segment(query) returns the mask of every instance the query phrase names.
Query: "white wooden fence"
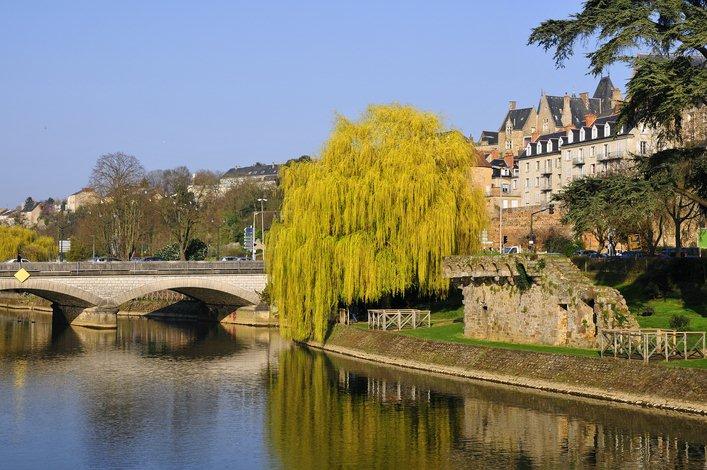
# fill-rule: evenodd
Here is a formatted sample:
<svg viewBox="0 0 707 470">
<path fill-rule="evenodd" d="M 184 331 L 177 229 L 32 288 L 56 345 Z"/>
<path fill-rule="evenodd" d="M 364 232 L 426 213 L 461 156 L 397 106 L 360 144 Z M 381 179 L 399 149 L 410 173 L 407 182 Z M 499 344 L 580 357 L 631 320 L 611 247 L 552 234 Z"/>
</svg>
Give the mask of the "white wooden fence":
<svg viewBox="0 0 707 470">
<path fill-rule="evenodd" d="M 680 332 L 672 330 L 663 330 L 644 329 L 640 330 L 601 330 L 599 336 L 600 356 L 611 355 L 618 357 L 642 359 L 646 363 L 652 358 L 658 358 L 666 360 L 677 359 L 705 358 L 707 354 L 705 332 Z"/>
<path fill-rule="evenodd" d="M 417 328 L 423 326 L 429 327 L 431 325 L 430 310 L 404 309 L 368 309 L 368 328 L 384 330 L 395 329 L 400 330 L 404 328 Z"/>
</svg>

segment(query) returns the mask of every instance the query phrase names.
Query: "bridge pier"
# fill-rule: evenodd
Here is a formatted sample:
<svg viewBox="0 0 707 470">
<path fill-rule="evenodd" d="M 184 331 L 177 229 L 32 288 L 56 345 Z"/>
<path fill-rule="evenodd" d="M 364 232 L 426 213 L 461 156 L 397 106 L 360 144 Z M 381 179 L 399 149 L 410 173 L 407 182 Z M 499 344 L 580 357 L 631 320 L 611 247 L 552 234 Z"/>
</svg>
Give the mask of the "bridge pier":
<svg viewBox="0 0 707 470">
<path fill-rule="evenodd" d="M 117 319 L 118 307 L 111 305 L 103 305 L 86 308 L 82 306 L 64 305 L 53 303 L 52 307 L 55 317 L 60 315 L 65 319 L 67 323 L 73 326 L 80 326 L 98 329 L 117 329 Z"/>
</svg>

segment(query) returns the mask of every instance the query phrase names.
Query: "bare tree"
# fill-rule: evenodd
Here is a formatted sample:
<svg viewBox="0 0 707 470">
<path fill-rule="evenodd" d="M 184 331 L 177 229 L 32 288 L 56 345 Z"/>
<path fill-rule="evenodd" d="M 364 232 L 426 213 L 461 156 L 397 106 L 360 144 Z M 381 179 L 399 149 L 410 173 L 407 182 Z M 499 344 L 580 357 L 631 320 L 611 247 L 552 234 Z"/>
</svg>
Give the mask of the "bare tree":
<svg viewBox="0 0 707 470">
<path fill-rule="evenodd" d="M 188 246 L 195 234 L 199 220 L 199 202 L 191 188 L 192 177 L 188 169 L 184 166 L 151 173 L 150 180 L 155 189 L 161 196 L 160 204 L 162 217 L 170 232 L 172 240 L 177 244 L 181 260 L 185 260 Z"/>
<path fill-rule="evenodd" d="M 136 249 L 137 243 L 140 237 L 140 225 L 144 207 L 148 200 L 144 168 L 136 157 L 119 152 L 100 156 L 93 169 L 89 184 L 101 198 L 98 208 L 99 218 L 104 226 L 96 229 L 102 229 L 108 236 L 108 248 L 113 255 L 125 260 L 130 259 Z"/>
</svg>

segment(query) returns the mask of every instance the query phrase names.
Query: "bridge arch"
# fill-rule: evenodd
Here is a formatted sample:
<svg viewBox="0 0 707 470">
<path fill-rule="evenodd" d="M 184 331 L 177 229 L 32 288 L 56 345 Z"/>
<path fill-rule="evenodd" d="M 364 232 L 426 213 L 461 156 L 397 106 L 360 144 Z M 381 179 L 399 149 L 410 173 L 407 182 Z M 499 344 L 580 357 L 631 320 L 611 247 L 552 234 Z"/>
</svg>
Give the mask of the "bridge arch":
<svg viewBox="0 0 707 470">
<path fill-rule="evenodd" d="M 86 308 L 105 304 L 105 300 L 94 294 L 73 286 L 60 282 L 56 282 L 49 279 L 41 278 L 37 279 L 30 278 L 20 284 L 15 278 L 0 278 L 0 291 L 27 292 L 60 305 L 67 305 Z"/>
<path fill-rule="evenodd" d="M 258 293 L 238 286 L 227 281 L 216 279 L 192 278 L 186 276 L 181 278 L 156 279 L 129 290 L 120 293 L 109 299 L 111 303 L 118 306 L 131 300 L 156 292 L 164 290 L 171 290 L 211 305 L 240 305 L 257 304 L 261 301 Z"/>
</svg>

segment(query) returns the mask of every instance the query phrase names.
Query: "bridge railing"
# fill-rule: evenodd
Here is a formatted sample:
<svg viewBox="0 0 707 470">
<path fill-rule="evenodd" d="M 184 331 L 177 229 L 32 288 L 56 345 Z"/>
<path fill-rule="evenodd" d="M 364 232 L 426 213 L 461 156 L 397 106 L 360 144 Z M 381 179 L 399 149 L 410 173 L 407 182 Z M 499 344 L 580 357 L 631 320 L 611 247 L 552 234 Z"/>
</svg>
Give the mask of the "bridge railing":
<svg viewBox="0 0 707 470">
<path fill-rule="evenodd" d="M 22 267 L 32 275 L 57 276 L 82 275 L 86 276 L 117 275 L 129 274 L 134 275 L 183 274 L 261 274 L 265 272 L 263 261 L 156 261 L 150 262 L 140 261 L 95 262 L 82 261 L 80 262 L 38 262 L 16 263 L 0 263 L 0 277 L 8 277 L 13 275 Z"/>
</svg>

